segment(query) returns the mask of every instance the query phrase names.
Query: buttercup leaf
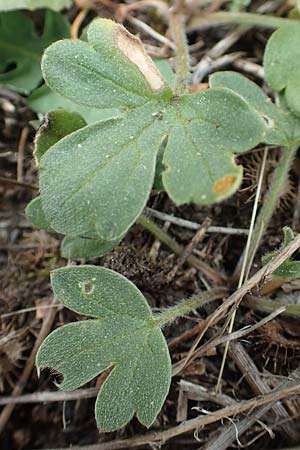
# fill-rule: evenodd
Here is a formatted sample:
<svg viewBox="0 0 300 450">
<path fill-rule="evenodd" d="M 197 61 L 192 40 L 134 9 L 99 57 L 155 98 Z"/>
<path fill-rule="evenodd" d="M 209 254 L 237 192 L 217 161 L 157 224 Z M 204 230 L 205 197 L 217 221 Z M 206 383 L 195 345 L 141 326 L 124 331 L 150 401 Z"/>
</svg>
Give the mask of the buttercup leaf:
<svg viewBox="0 0 300 450">
<path fill-rule="evenodd" d="M 48 221 L 57 232 L 80 237 L 96 233 L 101 241 L 118 240 L 134 222 L 141 213 L 147 201 L 154 179 L 157 154 L 160 150 L 156 181 L 161 187 L 161 179 L 166 191 L 177 204 L 192 201 L 202 204 L 209 204 L 226 198 L 236 190 L 241 180 L 242 168 L 235 165 L 234 153 L 244 152 L 261 141 L 267 132 L 267 125 L 261 116 L 251 105 L 229 89 L 210 89 L 204 92 L 176 97 L 152 61 L 146 54 L 140 42 L 121 27 L 112 21 L 97 19 L 88 28 L 88 43 L 66 40 L 53 44 L 45 53 L 43 60 L 43 71 L 46 81 L 53 90 L 76 102 L 98 108 L 115 107 L 123 110 L 123 114 L 116 118 L 91 125 L 75 132 L 56 144 L 40 159 L 40 184 L 43 209 Z"/>
<path fill-rule="evenodd" d="M 299 44 L 300 40 L 300 23 L 286 26 L 280 28 L 273 33 L 267 44 L 264 56 L 264 64 L 266 80 L 272 89 L 277 92 L 284 91 L 285 97 L 288 105 L 295 114 L 300 115 L 300 48 Z"/>
<path fill-rule="evenodd" d="M 8 85 L 11 88 L 23 93 L 28 93 L 38 86 L 42 78 L 40 66 L 41 57 L 44 50 L 50 43 L 58 39 L 69 36 L 69 24 L 61 14 L 48 10 L 45 16 L 45 24 L 42 36 L 38 36 L 35 30 L 31 19 L 18 11 L 13 11 L 0 13 L 0 84 Z M 16 66 L 11 69 L 8 68 L 12 65 Z"/>
<path fill-rule="evenodd" d="M 83 127 L 87 124 L 79 114 L 61 110 L 50 111 L 46 116 L 43 124 L 39 129 L 35 139 L 35 149 L 34 153 L 37 163 L 50 147 L 67 135 Z M 97 256 L 101 256 L 109 252 L 119 243 L 120 239 L 113 241 L 109 241 L 99 240 L 97 236 L 76 237 L 70 236 L 66 236 L 63 240 L 61 246 L 61 252 L 63 256 L 69 259 L 86 258 L 91 258 Z M 50 232 L 54 231 L 49 224 L 45 216 L 42 206 L 41 197 L 39 196 L 32 200 L 28 205 L 25 211 L 26 216 L 33 226 Z"/>
<path fill-rule="evenodd" d="M 104 431 L 114 431 L 129 422 L 135 414 L 141 423 L 148 427 L 152 424 L 161 408 L 169 389 L 171 377 L 171 365 L 167 346 L 161 331 L 156 325 L 146 300 L 134 285 L 122 276 L 108 269 L 91 266 L 77 266 L 58 269 L 52 273 L 52 285 L 55 293 L 65 306 L 80 314 L 91 316 L 96 319 L 76 322 L 64 326 L 51 333 L 45 340 L 39 350 L 36 360 L 38 369 L 50 367 L 64 375 L 60 387 L 66 390 L 76 389 L 94 378 L 106 369 L 111 368 L 111 372 L 99 391 L 95 407 L 95 415 L 99 428 Z"/>
</svg>

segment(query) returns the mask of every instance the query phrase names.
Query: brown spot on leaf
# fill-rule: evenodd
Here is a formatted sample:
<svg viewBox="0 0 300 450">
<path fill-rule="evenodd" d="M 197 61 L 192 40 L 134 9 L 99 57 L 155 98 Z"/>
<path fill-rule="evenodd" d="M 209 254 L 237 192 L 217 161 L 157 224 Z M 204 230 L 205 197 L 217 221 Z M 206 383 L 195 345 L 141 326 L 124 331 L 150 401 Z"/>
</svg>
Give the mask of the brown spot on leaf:
<svg viewBox="0 0 300 450">
<path fill-rule="evenodd" d="M 225 193 L 233 186 L 235 182 L 237 177 L 232 175 L 228 175 L 230 176 L 225 176 L 225 177 L 215 182 L 214 188 L 216 193 L 220 194 Z"/>
<path fill-rule="evenodd" d="M 95 284 L 94 284 L 93 280 L 88 280 L 86 281 L 85 281 L 80 284 L 81 286 L 82 293 L 88 295 L 92 294 L 95 288 Z"/>
<path fill-rule="evenodd" d="M 118 30 L 116 34 L 116 45 L 118 48 L 124 55 L 127 58 L 134 64 L 136 65 L 149 85 L 153 91 L 157 91 L 166 88 L 166 83 L 156 66 L 148 56 L 141 42 L 136 37 L 129 33 L 126 29 L 122 27 L 118 27 Z"/>
</svg>

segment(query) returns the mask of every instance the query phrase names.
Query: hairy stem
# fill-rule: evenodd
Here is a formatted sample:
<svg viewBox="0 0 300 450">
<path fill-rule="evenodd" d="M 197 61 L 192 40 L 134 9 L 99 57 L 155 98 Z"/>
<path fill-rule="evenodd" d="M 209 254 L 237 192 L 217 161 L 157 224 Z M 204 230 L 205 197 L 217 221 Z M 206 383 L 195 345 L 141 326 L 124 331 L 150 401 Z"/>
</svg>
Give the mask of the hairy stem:
<svg viewBox="0 0 300 450">
<path fill-rule="evenodd" d="M 170 25 L 176 47 L 176 74 L 175 91 L 177 95 L 181 95 L 187 91 L 189 75 L 189 55 L 184 22 L 184 18 L 177 10 L 176 5 L 170 15 Z"/>
<path fill-rule="evenodd" d="M 178 318 L 190 313 L 190 312 L 203 305 L 209 302 L 222 298 L 228 291 L 224 288 L 217 288 L 210 291 L 203 293 L 194 296 L 189 299 L 185 299 L 175 306 L 167 309 L 163 312 L 157 315 L 154 319 L 155 323 L 160 327 L 172 322 Z"/>
<path fill-rule="evenodd" d="M 197 29 L 206 28 L 217 25 L 230 23 L 235 24 L 243 25 L 254 26 L 265 28 L 272 28 L 270 29 L 278 28 L 284 25 L 291 25 L 299 22 L 299 20 L 277 17 L 269 15 L 242 12 L 236 13 L 222 11 L 210 14 L 204 15 L 206 14 L 197 15 L 191 20 L 188 27 L 188 31 L 192 31 Z"/>
<path fill-rule="evenodd" d="M 289 172 L 292 163 L 296 152 L 299 146 L 297 145 L 290 145 L 292 146 L 283 148 L 282 155 L 278 165 L 272 176 L 272 180 L 262 206 L 255 224 L 249 249 L 246 264 L 246 273 L 249 272 L 252 262 L 261 239 L 267 228 L 277 206 L 283 191 Z M 246 255 L 242 255 L 237 267 L 234 278 L 238 276 L 240 272 L 243 260 Z"/>
<path fill-rule="evenodd" d="M 180 255 L 184 252 L 184 247 L 178 243 L 152 221 L 147 217 L 142 215 L 137 219 L 137 223 L 154 235 L 158 239 L 163 243 L 169 247 L 176 255 Z M 187 262 L 191 265 L 195 267 L 214 283 L 219 285 L 225 283 L 225 277 L 220 274 L 210 267 L 209 265 L 202 261 L 194 255 L 189 255 L 187 258 Z"/>
</svg>

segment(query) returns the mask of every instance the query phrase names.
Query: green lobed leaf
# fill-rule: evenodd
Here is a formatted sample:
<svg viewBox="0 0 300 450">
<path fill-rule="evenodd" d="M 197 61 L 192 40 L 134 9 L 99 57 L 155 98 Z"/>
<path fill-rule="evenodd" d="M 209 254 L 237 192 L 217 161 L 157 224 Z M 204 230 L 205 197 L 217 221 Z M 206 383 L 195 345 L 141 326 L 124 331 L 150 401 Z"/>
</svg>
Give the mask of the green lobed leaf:
<svg viewBox="0 0 300 450">
<path fill-rule="evenodd" d="M 218 72 L 210 76 L 209 83 L 212 88 L 219 87 L 224 87 L 232 90 L 237 93 L 247 102 L 260 113 L 266 122 L 267 126 L 267 132 L 264 141 L 269 144 L 282 145 L 290 145 L 300 141 L 300 121 L 293 113 L 280 105 L 272 103 L 271 99 L 264 93 L 262 89 L 253 82 L 240 74 L 230 71 Z"/>
<path fill-rule="evenodd" d="M 162 333 L 156 326 L 149 307 L 144 297 L 136 287 L 122 276 L 108 269 L 91 266 L 77 266 L 58 269 L 52 273 L 52 285 L 55 293 L 65 306 L 80 314 L 84 314 L 96 318 L 65 325 L 51 333 L 44 341 L 37 354 L 36 363 L 38 370 L 49 366 L 64 376 L 59 388 L 73 390 L 90 381 L 106 369 L 113 368 L 101 387 L 95 405 L 95 416 L 100 429 L 107 432 L 116 430 L 130 421 L 135 414 L 140 422 L 148 427 L 152 424 L 160 410 L 168 392 L 171 378 L 171 365 L 168 349 Z"/>
<path fill-rule="evenodd" d="M 0 11 L 8 11 L 18 9 L 26 9 L 33 10 L 43 8 L 48 8 L 53 10 L 58 11 L 65 8 L 69 8 L 72 4 L 72 0 L 0 0 Z"/>
<path fill-rule="evenodd" d="M 38 113 L 47 114 L 51 110 L 59 109 L 60 108 L 72 112 L 76 112 L 82 116 L 88 124 L 96 123 L 96 122 L 108 119 L 120 115 L 120 111 L 115 108 L 111 108 L 99 109 L 77 104 L 66 98 L 50 90 L 48 86 L 45 84 L 37 89 L 28 97 L 26 101 L 29 107 L 34 111 Z"/>
<path fill-rule="evenodd" d="M 67 21 L 61 14 L 48 10 L 45 15 L 45 24 L 43 34 L 39 37 L 34 29 L 34 25 L 31 19 L 18 11 L 13 11 L 0 13 L 0 85 L 3 84 L 7 85 L 11 88 L 23 93 L 28 93 L 37 87 L 42 78 L 40 66 L 41 57 L 44 50 L 50 43 L 58 39 L 69 36 L 69 25 Z"/>
<path fill-rule="evenodd" d="M 300 33 L 300 23 L 286 26 L 280 28 L 273 33 L 267 44 L 264 56 L 264 67 L 266 80 L 272 89 L 276 92 L 284 91 L 287 103 L 290 108 L 295 114 L 300 115 Z"/>
<path fill-rule="evenodd" d="M 34 155 L 37 163 L 39 163 L 40 159 L 49 148 L 64 137 L 79 129 L 84 127 L 86 123 L 82 116 L 77 113 L 65 111 L 66 110 L 59 110 L 50 111 L 46 116 L 35 137 L 35 146 Z"/>
<path fill-rule="evenodd" d="M 164 187 L 172 199 L 178 204 L 190 201 L 206 204 L 221 200 L 235 191 L 240 182 L 243 169 L 234 163 L 234 154 L 245 151 L 259 143 L 267 132 L 266 124 L 259 113 L 238 95 L 227 89 L 219 88 L 177 98 L 163 80 L 161 89 L 153 90 L 148 83 L 163 79 L 150 71 L 145 74 L 145 67 L 151 67 L 152 61 L 145 62 L 146 56 L 134 37 L 135 57 L 131 55 L 133 38 L 121 27 L 108 20 L 95 20 L 88 30 L 90 44 L 71 41 L 64 41 L 53 45 L 46 51 L 43 64 L 46 80 L 50 86 L 75 101 L 104 107 L 110 97 L 110 104 L 126 109 L 122 116 L 89 126 L 66 137 L 51 148 L 41 160 L 40 184 L 43 207 L 47 220 L 56 231 L 74 236 L 83 236 L 95 233 L 105 241 L 119 239 L 134 222 L 144 207 L 153 184 L 157 154 L 160 150 L 157 170 L 162 171 L 161 162 L 165 167 L 162 176 Z M 83 53 L 76 63 L 74 47 L 78 44 Z M 88 57 L 89 73 L 81 69 L 86 66 L 84 54 Z M 53 67 L 60 67 L 61 71 L 54 71 Z M 131 81 L 124 85 L 130 75 Z M 161 178 L 157 173 L 156 182 Z M 161 146 L 166 143 L 164 152 Z"/>
<path fill-rule="evenodd" d="M 113 241 L 106 241 L 95 238 L 97 237 L 91 238 L 76 237 L 70 236 L 66 236 L 63 240 L 61 246 L 61 252 L 62 256 L 68 259 L 76 259 L 87 258 L 100 257 L 112 251 L 116 245 L 120 242 L 120 239 Z"/>
</svg>

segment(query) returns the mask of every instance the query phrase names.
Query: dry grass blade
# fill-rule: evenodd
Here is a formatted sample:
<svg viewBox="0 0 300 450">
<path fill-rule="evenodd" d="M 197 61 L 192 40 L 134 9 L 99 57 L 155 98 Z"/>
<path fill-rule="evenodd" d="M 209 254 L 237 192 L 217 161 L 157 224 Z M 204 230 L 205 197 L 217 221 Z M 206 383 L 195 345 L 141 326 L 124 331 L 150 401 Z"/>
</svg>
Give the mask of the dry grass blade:
<svg viewBox="0 0 300 450">
<path fill-rule="evenodd" d="M 236 342 L 231 345 L 229 352 L 231 358 L 238 367 L 240 371 L 245 378 L 252 390 L 254 394 L 259 395 L 267 393 L 271 391 L 271 389 L 262 379 L 259 371 L 255 364 L 246 351 L 241 343 Z M 291 423 L 285 423 L 280 428 L 285 434 L 289 441 L 294 442 L 298 442 L 300 439 L 300 432 Z M 275 416 L 282 418 L 290 418 L 289 414 L 282 404 L 277 403 L 272 409 Z"/>
<path fill-rule="evenodd" d="M 218 437 L 210 441 L 204 446 L 202 450 L 225 450 L 230 446 L 238 439 L 256 422 L 272 409 L 280 417 L 287 417 L 288 415 L 282 404 L 277 402 L 273 402 L 263 406 L 249 416 L 233 424 L 231 424 L 222 429 L 222 433 L 219 434 Z M 286 432 L 291 432 L 289 438 L 296 443 L 299 438 L 298 433 L 293 424 L 287 423 L 281 426 Z M 279 385 L 278 389 L 284 388 L 292 382 L 288 379 Z M 291 374 L 291 377 L 295 376 L 296 378 L 300 376 L 300 370 L 298 369 Z M 260 383 L 260 389 L 263 387 Z M 261 389 L 265 391 L 265 388 Z"/>
<path fill-rule="evenodd" d="M 0 184 L 7 185 L 15 186 L 19 187 L 26 188 L 36 191 L 38 191 L 38 186 L 32 184 L 19 181 L 18 180 L 10 179 L 4 177 L 0 177 Z"/>
<path fill-rule="evenodd" d="M 180 227 L 181 227 L 193 230 L 198 230 L 201 228 L 201 224 L 177 217 L 148 207 L 146 207 L 145 212 L 150 215 L 161 220 L 169 222 Z M 209 226 L 206 233 L 216 233 L 228 235 L 248 235 L 249 232 L 248 229 L 232 228 L 228 227 L 216 226 Z"/>
<path fill-rule="evenodd" d="M 257 272 L 237 290 L 229 297 L 223 303 L 214 314 L 218 315 L 226 311 L 229 307 L 233 305 L 241 299 L 255 287 L 267 280 L 274 271 L 288 258 L 300 247 L 300 234 L 294 238 L 292 242 L 280 251 L 277 256 L 272 259 L 268 264 L 263 267 Z"/>
<path fill-rule="evenodd" d="M 74 400 L 92 398 L 96 396 L 100 388 L 88 388 L 86 389 L 80 389 L 73 392 L 65 392 L 61 391 L 53 392 L 37 392 L 32 394 L 28 394 L 17 396 L 0 396 L 0 405 L 15 404 L 22 404 L 44 402 L 56 402 Z"/>
<path fill-rule="evenodd" d="M 249 233 L 245 249 L 245 255 L 240 276 L 239 281 L 238 287 L 241 287 L 242 283 L 248 278 L 249 270 L 250 266 L 252 262 L 252 256 L 249 252 L 252 241 L 254 227 L 257 213 L 258 205 L 261 194 L 263 180 L 264 176 L 267 157 L 268 153 L 267 146 L 264 150 L 264 153 L 260 171 L 259 179 L 254 203 L 251 217 Z M 221 388 L 221 384 L 222 376 L 225 365 L 226 360 L 229 347 L 229 340 L 225 347 L 220 370 L 216 388 L 217 392 Z M 236 314 L 236 309 L 234 309 L 232 314 L 230 318 L 230 322 L 229 324 L 228 331 L 230 334 L 233 330 Z M 249 264 L 247 267 L 248 259 L 249 257 Z"/>
<path fill-rule="evenodd" d="M 265 266 L 262 268 L 247 281 L 235 292 L 229 297 L 209 316 L 205 322 L 205 325 L 196 341 L 192 347 L 186 360 L 182 365 L 180 364 L 176 369 L 174 373 L 179 373 L 191 357 L 193 352 L 208 329 L 225 315 L 228 308 L 240 302 L 247 293 L 261 282 L 264 282 L 280 265 L 300 247 L 300 235 L 298 235 L 289 245 L 282 249 L 280 253 Z"/>
<path fill-rule="evenodd" d="M 214 423 L 225 418 L 238 415 L 248 411 L 252 411 L 256 408 L 271 403 L 276 402 L 290 396 L 300 393 L 299 379 L 290 382 L 288 387 L 274 390 L 268 394 L 256 398 L 223 408 L 215 412 L 186 421 L 177 426 L 167 430 L 159 432 L 152 432 L 142 436 L 121 440 L 116 440 L 97 445 L 83 446 L 77 447 L 75 446 L 71 448 L 74 450 L 114 450 L 132 448 L 154 443 L 157 442 L 164 442 L 173 437 L 192 431 L 209 424 Z M 62 448 L 59 450 L 67 450 Z"/>
<path fill-rule="evenodd" d="M 227 395 L 223 394 L 219 394 L 213 391 L 209 391 L 205 388 L 201 386 L 182 379 L 179 383 L 179 389 L 188 394 L 188 398 L 192 400 L 203 401 L 207 401 L 216 403 L 222 406 L 228 406 L 236 404 L 236 400 L 233 399 Z"/>
</svg>

